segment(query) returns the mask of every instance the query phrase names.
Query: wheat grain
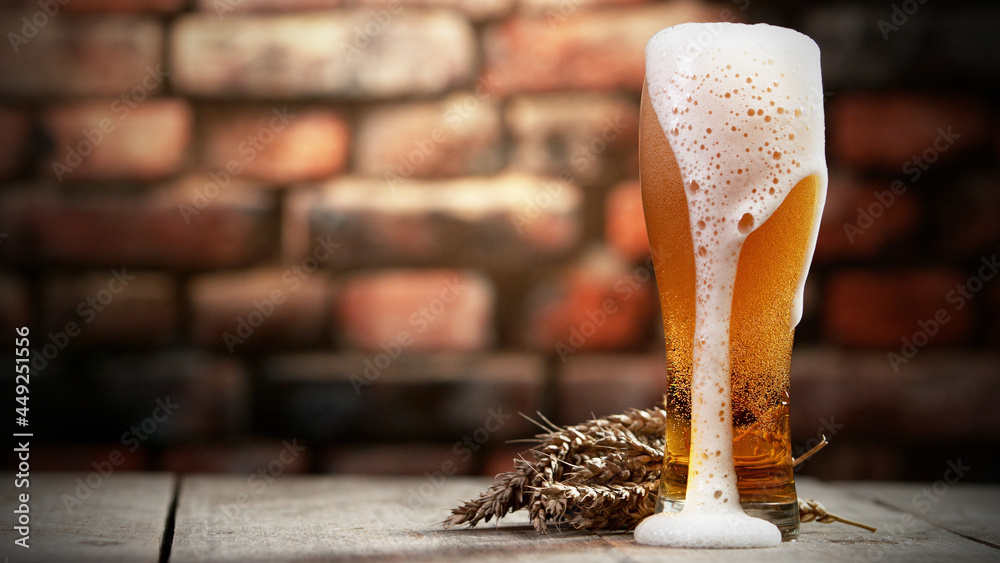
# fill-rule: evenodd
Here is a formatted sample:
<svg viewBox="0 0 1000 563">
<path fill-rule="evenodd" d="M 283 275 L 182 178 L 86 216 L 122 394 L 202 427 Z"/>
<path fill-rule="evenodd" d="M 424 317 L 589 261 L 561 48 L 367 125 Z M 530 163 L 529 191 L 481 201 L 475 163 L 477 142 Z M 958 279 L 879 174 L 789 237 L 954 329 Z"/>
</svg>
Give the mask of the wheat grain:
<svg viewBox="0 0 1000 563">
<path fill-rule="evenodd" d="M 539 414 L 543 422 L 530 420 L 546 432 L 535 436 L 536 445 L 527 451 L 530 459 L 522 457 L 515 460 L 515 471 L 500 474 L 483 494 L 452 510 L 452 514 L 441 523 L 446 529 L 463 523 L 470 527 L 527 507 L 532 526 L 540 533 L 546 533 L 550 523 L 565 522 L 578 529 L 631 530 L 644 518 L 653 513 L 662 467 L 665 442 L 666 411 L 658 406 L 647 410 L 631 409 L 624 413 L 591 420 L 571 427 L 559 428 Z M 837 521 L 875 531 L 872 527 L 828 513 L 819 502 L 799 498 L 800 521 L 828 523 Z M 825 445 L 825 441 L 806 455 L 811 455 Z"/>
</svg>

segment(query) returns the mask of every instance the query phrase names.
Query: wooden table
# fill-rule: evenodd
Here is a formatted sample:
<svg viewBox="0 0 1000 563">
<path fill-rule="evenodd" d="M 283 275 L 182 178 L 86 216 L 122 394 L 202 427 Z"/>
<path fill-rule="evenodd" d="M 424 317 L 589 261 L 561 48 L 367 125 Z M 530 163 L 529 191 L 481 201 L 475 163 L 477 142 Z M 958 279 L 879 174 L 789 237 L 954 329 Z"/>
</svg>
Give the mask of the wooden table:
<svg viewBox="0 0 1000 563">
<path fill-rule="evenodd" d="M 489 479 L 451 477 L 437 484 L 424 478 L 386 478 L 339 476 L 296 476 L 267 481 L 247 475 L 188 475 L 117 472 L 93 487 L 85 487 L 87 474 L 44 473 L 32 475 L 29 550 L 15 546 L 14 511 L 17 506 L 13 478 L 2 485 L 0 551 L 10 562 L 99 561 L 322 561 L 353 560 L 433 561 L 466 559 L 543 562 L 548 561 L 715 561 L 724 559 L 773 563 L 784 561 L 1000 561 L 1000 486 L 845 482 L 827 483 L 802 478 L 797 485 L 801 496 L 822 501 L 829 511 L 879 527 L 876 534 L 841 524 L 805 523 L 798 541 L 763 550 L 669 550 L 636 545 L 630 533 L 592 533 L 565 529 L 544 535 L 534 533 L 522 512 L 472 529 L 444 530 L 438 525 L 450 507 L 486 488 Z"/>
</svg>

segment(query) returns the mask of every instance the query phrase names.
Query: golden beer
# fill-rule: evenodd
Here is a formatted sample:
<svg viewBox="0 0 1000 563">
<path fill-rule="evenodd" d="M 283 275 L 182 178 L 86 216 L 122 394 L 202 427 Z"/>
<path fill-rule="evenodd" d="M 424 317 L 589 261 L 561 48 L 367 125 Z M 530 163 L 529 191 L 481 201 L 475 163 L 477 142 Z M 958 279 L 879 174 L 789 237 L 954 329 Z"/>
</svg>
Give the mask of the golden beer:
<svg viewBox="0 0 1000 563">
<path fill-rule="evenodd" d="M 749 212 L 740 219 L 739 232 L 749 233 L 736 249 L 738 259 L 732 293 L 728 341 L 731 401 L 732 449 L 740 505 L 749 514 L 776 524 L 784 541 L 797 537 L 799 520 L 792 465 L 789 425 L 789 372 L 794 329 L 797 319 L 801 287 L 815 243 L 816 224 L 825 194 L 826 177 L 814 174 L 799 177 L 764 223 L 753 224 L 754 218 Z M 643 88 L 640 115 L 640 162 L 643 205 L 662 313 L 668 370 L 666 449 L 657 512 L 678 512 L 685 506 L 692 441 L 692 384 L 696 339 L 697 294 L 696 251 L 693 233 L 713 226 L 700 224 L 693 229 L 690 195 L 698 186 L 685 185 L 682 169 L 652 104 L 648 81 Z M 716 166 L 712 186 L 721 193 L 743 173 Z M 735 107 L 730 113 L 754 116 L 762 106 L 775 115 L 774 103 L 767 104 L 766 94 L 745 107 Z M 775 193 L 770 181 L 753 187 L 751 193 Z M 783 131 L 775 137 L 787 142 L 787 135 Z M 774 161 L 780 162 L 780 152 L 775 150 Z M 799 171 L 790 165 L 790 177 Z"/>
</svg>

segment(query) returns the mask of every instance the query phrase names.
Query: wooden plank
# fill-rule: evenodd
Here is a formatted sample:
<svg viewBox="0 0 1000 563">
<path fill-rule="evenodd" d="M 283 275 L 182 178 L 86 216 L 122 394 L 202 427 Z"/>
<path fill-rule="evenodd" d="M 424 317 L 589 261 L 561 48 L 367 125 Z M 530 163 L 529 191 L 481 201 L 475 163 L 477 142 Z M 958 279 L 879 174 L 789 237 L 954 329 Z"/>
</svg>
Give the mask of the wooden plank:
<svg viewBox="0 0 1000 563">
<path fill-rule="evenodd" d="M 943 480 L 935 483 L 893 483 L 879 482 L 853 483 L 849 485 L 851 490 L 868 498 L 908 513 L 963 536 L 1000 548 L 1000 487 L 987 485 L 965 484 L 948 486 Z"/>
<path fill-rule="evenodd" d="M 171 561 L 265 561 L 279 559 L 298 559 L 331 561 L 366 559 L 414 561 L 461 559 L 520 561 L 662 561 L 666 557 L 682 561 L 715 561 L 721 556 L 718 551 L 672 550 L 636 545 L 631 533 L 599 534 L 567 530 L 539 536 L 530 529 L 524 512 L 505 518 L 499 526 L 491 523 L 472 529 L 442 530 L 438 524 L 449 508 L 487 488 L 489 479 L 448 477 L 436 483 L 424 478 L 298 477 L 265 482 L 257 478 L 222 476 L 193 476 L 182 481 Z M 741 550 L 732 556 L 750 562 L 873 560 L 877 561 L 997 561 L 1000 552 L 874 502 L 840 487 L 805 479 L 800 482 L 800 494 L 823 502 L 830 511 L 884 528 L 875 534 L 840 524 L 805 523 L 800 539 L 769 550 Z"/>
<path fill-rule="evenodd" d="M 755 550 L 737 550 L 739 561 L 778 563 L 784 561 L 882 561 L 932 562 L 941 561 L 1000 561 L 1000 551 L 951 533 L 939 527 L 889 507 L 882 506 L 854 492 L 850 483 L 838 485 L 827 484 L 811 479 L 797 479 L 797 489 L 800 496 L 820 501 L 830 512 L 878 527 L 875 533 L 837 523 L 827 524 L 812 522 L 803 524 L 798 541 L 783 543 L 778 548 Z M 607 537 L 620 549 L 621 558 L 639 562 L 648 561 L 662 561 L 662 554 L 654 548 L 636 545 L 631 534 Z M 682 561 L 713 561 L 719 558 L 718 552 L 693 550 L 670 550 L 670 558 Z"/>
<path fill-rule="evenodd" d="M 281 559 L 298 559 L 332 561 L 370 558 L 407 561 L 476 558 L 535 560 L 539 554 L 564 552 L 568 548 L 595 554 L 609 549 L 599 537 L 584 533 L 537 535 L 528 524 L 526 514 L 507 519 L 500 528 L 489 525 L 473 530 L 443 530 L 438 524 L 447 514 L 446 508 L 474 496 L 488 485 L 489 480 L 451 477 L 438 487 L 424 478 L 305 477 L 279 478 L 269 483 L 244 476 L 190 476 L 183 479 L 179 495 L 171 562 L 220 561 L 271 561 Z"/>
<path fill-rule="evenodd" d="M 0 493 L 0 554 L 17 562 L 46 562 L 63 561 L 86 562 L 155 562 L 159 560 L 164 529 L 173 499 L 175 478 L 170 474 L 117 472 L 100 481 L 89 495 L 76 479 L 86 483 L 87 473 L 32 473 L 30 479 L 30 525 L 29 548 L 25 549 L 13 544 L 20 535 L 14 531 L 14 510 L 18 504 L 18 496 L 25 489 L 14 489 L 14 479 L 4 480 Z M 65 502 L 70 497 L 80 502 Z"/>
</svg>

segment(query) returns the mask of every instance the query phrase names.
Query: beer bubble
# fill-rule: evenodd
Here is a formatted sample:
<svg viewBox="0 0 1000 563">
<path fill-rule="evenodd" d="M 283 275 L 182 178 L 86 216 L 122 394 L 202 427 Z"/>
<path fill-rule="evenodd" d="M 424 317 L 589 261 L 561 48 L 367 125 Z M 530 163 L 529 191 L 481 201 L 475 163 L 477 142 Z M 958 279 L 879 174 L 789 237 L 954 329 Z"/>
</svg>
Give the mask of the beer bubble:
<svg viewBox="0 0 1000 563">
<path fill-rule="evenodd" d="M 741 218 L 738 223 L 738 228 L 739 232 L 745 235 L 750 233 L 753 229 L 754 225 L 754 219 L 753 215 L 749 213 L 745 213 Z"/>
</svg>

